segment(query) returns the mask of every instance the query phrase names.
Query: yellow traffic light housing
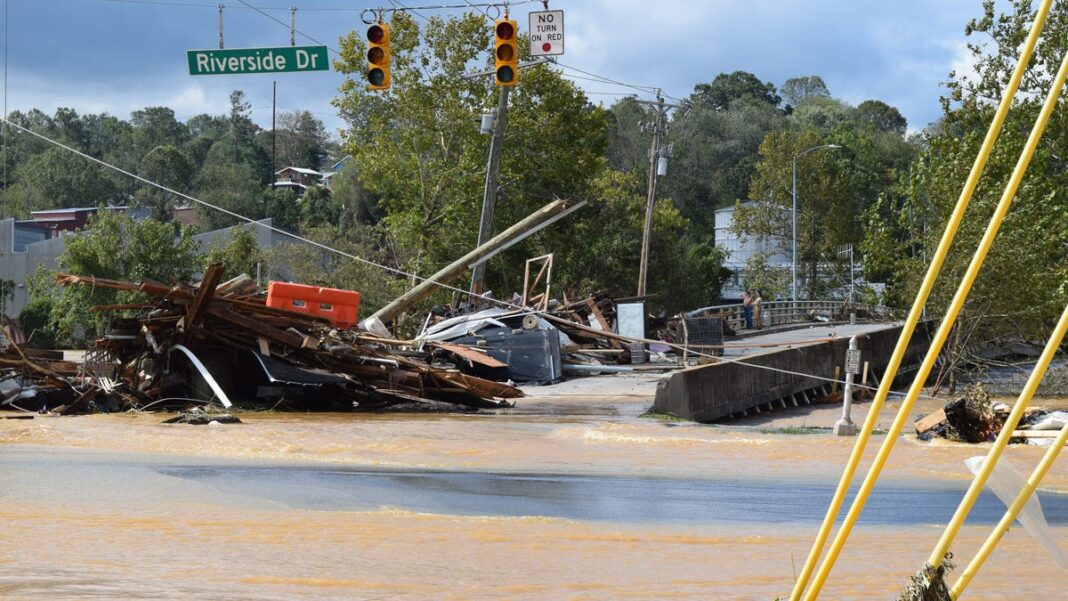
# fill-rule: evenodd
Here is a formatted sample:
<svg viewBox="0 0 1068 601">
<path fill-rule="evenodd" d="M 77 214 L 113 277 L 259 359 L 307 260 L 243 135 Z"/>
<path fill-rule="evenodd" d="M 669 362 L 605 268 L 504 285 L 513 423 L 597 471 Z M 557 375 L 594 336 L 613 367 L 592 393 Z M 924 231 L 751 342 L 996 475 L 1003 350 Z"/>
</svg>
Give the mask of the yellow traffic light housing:
<svg viewBox="0 0 1068 601">
<path fill-rule="evenodd" d="M 388 90 L 391 84 L 390 69 L 390 31 L 388 25 L 380 21 L 370 26 L 367 31 L 368 50 L 367 54 L 368 68 L 367 72 L 368 90 Z"/>
<path fill-rule="evenodd" d="M 518 81 L 518 33 L 515 20 L 504 18 L 495 21 L 495 76 L 496 84 L 502 86 L 514 86 Z"/>
</svg>

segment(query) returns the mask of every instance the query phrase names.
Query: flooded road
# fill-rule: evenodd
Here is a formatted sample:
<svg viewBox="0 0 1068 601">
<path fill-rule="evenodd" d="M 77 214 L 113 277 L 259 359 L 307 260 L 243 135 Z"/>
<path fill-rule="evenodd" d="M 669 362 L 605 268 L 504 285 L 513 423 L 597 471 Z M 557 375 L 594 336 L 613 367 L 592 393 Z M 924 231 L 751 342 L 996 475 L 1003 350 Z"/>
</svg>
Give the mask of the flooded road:
<svg viewBox="0 0 1068 601">
<path fill-rule="evenodd" d="M 549 390 L 521 401 L 517 412 L 449 416 L 256 414 L 242 416 L 246 424 L 220 428 L 162 425 L 160 415 L 123 415 L 0 421 L 0 597 L 55 598 L 656 599 L 769 599 L 789 593 L 794 571 L 804 558 L 853 441 L 786 427 L 831 425 L 837 417 L 835 407 L 816 407 L 769 415 L 729 427 L 695 426 L 637 417 L 649 404 L 649 383 L 637 378 L 560 394 Z M 970 479 L 962 459 L 985 452 L 985 445 L 929 444 L 903 437 L 824 591 L 827 599 L 889 599 L 924 560 Z M 969 589 L 972 599 L 1061 598 L 1060 573 L 1022 529 L 1014 528 Z M 1058 463 L 1043 490 L 1043 507 L 1060 540 L 1068 533 L 1068 469 Z M 953 550 L 966 562 L 1002 511 L 997 499 L 984 495 Z M 1005 457 L 1022 471 L 1030 471 L 1043 449 L 1013 446 Z M 879 422 L 888 423 L 897 407 L 890 403 Z M 862 421 L 865 404 L 853 413 Z"/>
</svg>

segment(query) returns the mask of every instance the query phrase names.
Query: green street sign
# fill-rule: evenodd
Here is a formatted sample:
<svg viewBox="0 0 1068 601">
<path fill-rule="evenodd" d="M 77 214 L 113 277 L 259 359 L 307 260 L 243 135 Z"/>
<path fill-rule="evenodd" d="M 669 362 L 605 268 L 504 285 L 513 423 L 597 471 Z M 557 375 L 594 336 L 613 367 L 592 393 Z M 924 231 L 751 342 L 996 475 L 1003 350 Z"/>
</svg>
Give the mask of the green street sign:
<svg viewBox="0 0 1068 601">
<path fill-rule="evenodd" d="M 187 55 L 190 75 L 220 75 L 320 71 L 329 70 L 327 46 L 306 46 L 298 47 L 199 50 L 188 50 Z"/>
</svg>

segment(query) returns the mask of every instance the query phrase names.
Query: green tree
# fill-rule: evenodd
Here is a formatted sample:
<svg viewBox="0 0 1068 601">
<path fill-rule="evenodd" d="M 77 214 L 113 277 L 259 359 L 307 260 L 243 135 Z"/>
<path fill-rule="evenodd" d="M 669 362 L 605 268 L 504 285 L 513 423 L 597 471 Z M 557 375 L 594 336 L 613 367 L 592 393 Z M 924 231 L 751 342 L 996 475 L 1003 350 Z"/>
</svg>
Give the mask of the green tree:
<svg viewBox="0 0 1068 601">
<path fill-rule="evenodd" d="M 770 133 L 760 147 L 761 160 L 751 183 L 750 198 L 779 209 L 758 211 L 753 207 L 739 207 L 735 212 L 736 227 L 743 234 L 759 236 L 782 235 L 791 232 L 793 196 L 792 181 L 794 158 L 798 156 L 797 185 L 798 204 L 797 223 L 797 257 L 799 282 L 808 292 L 809 298 L 819 298 L 828 284 L 819 277 L 820 263 L 833 261 L 839 246 L 860 241 L 860 224 L 857 218 L 860 201 L 852 193 L 847 171 L 836 153 L 825 151 L 809 152 L 799 157 L 805 150 L 827 143 L 814 132 L 797 133 L 784 131 Z"/>
<path fill-rule="evenodd" d="M 323 123 L 308 111 L 295 111 L 283 112 L 278 118 L 277 139 L 277 154 L 276 163 L 277 167 L 294 166 L 320 170 L 327 150 L 328 136 Z"/>
<path fill-rule="evenodd" d="M 748 196 L 749 184 L 759 160 L 759 147 L 768 133 L 786 126 L 781 111 L 769 103 L 747 96 L 735 100 L 724 110 L 716 110 L 694 100 L 692 108 L 679 110 L 671 124 L 667 141 L 674 148 L 667 176 L 660 178 L 659 186 L 665 196 L 672 198 L 684 215 L 700 229 L 711 234 L 714 228 L 714 211 Z"/>
<path fill-rule="evenodd" d="M 18 178 L 25 186 L 26 196 L 25 206 L 32 209 L 84 207 L 115 203 L 122 200 L 113 181 L 101 166 L 61 148 L 53 147 L 28 159 L 18 170 Z"/>
<path fill-rule="evenodd" d="M 807 100 L 811 98 L 830 98 L 831 95 L 823 79 L 817 75 L 795 77 L 786 80 L 779 90 L 788 106 L 796 108 L 800 106 Z"/>
<path fill-rule="evenodd" d="M 169 284 L 190 281 L 200 264 L 196 245 L 188 228 L 175 229 L 174 225 L 150 219 L 135 221 L 117 211 L 99 211 L 85 230 L 68 238 L 64 251 L 57 261 L 60 269 L 81 275 L 135 281 L 149 279 Z M 140 294 L 85 286 L 54 288 L 41 282 L 31 287 L 31 297 L 42 305 L 51 305 L 49 330 L 62 340 L 68 340 L 74 324 L 83 324 L 92 332 L 101 333 L 108 317 L 103 313 L 89 311 L 93 305 L 132 302 L 144 297 Z"/>
<path fill-rule="evenodd" d="M 173 109 L 166 107 L 147 107 L 131 113 L 131 124 L 133 128 L 133 141 L 141 156 L 146 155 L 154 149 L 161 146 L 182 146 L 189 138 L 189 133 L 187 127 L 176 119 Z"/>
<path fill-rule="evenodd" d="M 248 165 L 227 165 L 211 164 L 205 166 L 197 178 L 194 196 L 209 203 L 250 219 L 263 219 L 266 215 L 262 194 L 263 189 Z M 224 212 L 198 205 L 198 213 L 202 221 L 211 229 L 226 227 L 239 223 L 238 219 Z"/>
<path fill-rule="evenodd" d="M 897 109 L 879 100 L 866 100 L 858 105 L 854 112 L 854 118 L 858 125 L 872 129 L 878 132 L 884 132 L 904 136 L 907 129 L 907 121 Z"/>
<path fill-rule="evenodd" d="M 151 181 L 179 192 L 188 192 L 194 173 L 194 167 L 188 155 L 178 147 L 168 145 L 155 147 L 141 160 L 140 175 Z M 175 196 L 158 188 L 145 186 L 134 196 L 139 205 L 152 208 L 154 218 L 163 221 L 170 221 L 175 202 Z"/>
<path fill-rule="evenodd" d="M 303 227 L 320 227 L 338 224 L 341 214 L 341 209 L 334 199 L 329 189 L 321 186 L 311 186 L 302 196 L 299 201 L 300 219 Z"/>
<path fill-rule="evenodd" d="M 230 238 L 225 246 L 211 248 L 205 256 L 203 262 L 205 267 L 218 262 L 224 266 L 224 279 L 229 279 L 245 274 L 253 276 L 257 273 L 257 265 L 264 262 L 264 254 L 258 246 L 253 226 L 239 226 L 231 230 Z"/>
<path fill-rule="evenodd" d="M 465 79 L 459 76 L 490 56 L 490 31 L 482 17 L 470 13 L 461 17 L 433 18 L 421 30 L 409 15 L 395 12 L 391 25 L 392 55 L 392 88 L 384 94 L 364 90 L 365 47 L 360 30 L 341 39 L 342 56 L 335 67 L 348 76 L 335 103 L 348 125 L 345 151 L 352 155 L 363 198 L 371 198 L 384 214 L 382 223 L 406 269 L 424 274 L 449 262 L 474 246 L 478 228 L 488 139 L 478 133 L 477 119 L 487 107 L 496 106 L 499 91 L 489 78 Z M 524 70 L 510 97 L 511 108 L 500 177 L 500 188 L 495 223 L 510 224 L 556 197 L 580 197 L 605 166 L 608 118 L 606 111 L 591 104 L 579 89 L 546 65 Z M 517 288 L 522 276 L 522 260 L 531 246 L 524 245 L 506 254 L 507 268 L 488 270 L 489 286 L 496 290 Z M 552 231 L 538 236 L 544 240 L 556 240 Z"/>
<path fill-rule="evenodd" d="M 743 71 L 736 71 L 732 73 L 722 73 L 716 76 L 711 83 L 703 83 L 696 85 L 690 100 L 696 105 L 703 106 L 716 110 L 726 110 L 736 100 L 747 97 L 755 99 L 773 106 L 778 106 L 782 99 L 776 92 L 775 86 L 769 82 L 761 82 L 754 74 Z"/>
<path fill-rule="evenodd" d="M 869 222 L 865 256 L 882 258 L 879 267 L 890 273 L 890 301 L 908 306 L 926 270 L 926 262 L 942 234 L 993 115 L 994 108 L 1017 61 L 1017 54 L 1036 14 L 1032 1 L 1014 0 L 1004 5 L 983 2 L 983 15 L 967 23 L 964 33 L 990 42 L 967 45 L 976 68 L 974 77 L 951 73 L 939 123 L 924 133 L 924 150 L 898 180 L 896 194 L 884 196 L 867 214 Z M 1063 110 L 1055 110 L 1015 199 L 956 325 L 977 340 L 1009 338 L 1044 338 L 1068 299 L 1068 186 L 1068 171 L 1062 150 L 1068 146 L 1068 117 Z M 1068 14 L 1054 9 L 1049 18 L 1013 108 L 1009 114 L 928 305 L 933 312 L 946 307 L 975 250 L 1021 152 L 1057 66 L 1068 49 Z"/>
</svg>

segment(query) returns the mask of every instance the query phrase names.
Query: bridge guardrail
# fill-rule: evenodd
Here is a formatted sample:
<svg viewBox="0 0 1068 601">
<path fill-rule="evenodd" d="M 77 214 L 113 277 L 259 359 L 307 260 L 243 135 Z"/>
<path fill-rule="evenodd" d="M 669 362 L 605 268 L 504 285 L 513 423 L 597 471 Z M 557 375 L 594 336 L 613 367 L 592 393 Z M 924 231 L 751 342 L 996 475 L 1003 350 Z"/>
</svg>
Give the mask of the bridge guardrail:
<svg viewBox="0 0 1068 601">
<path fill-rule="evenodd" d="M 761 318 L 763 327 L 767 327 L 793 323 L 808 323 L 812 321 L 812 315 L 819 314 L 833 316 L 846 314 L 851 310 L 862 312 L 871 312 L 888 311 L 885 307 L 841 301 L 785 300 L 761 302 Z M 737 331 L 746 329 L 742 303 L 704 307 L 686 312 L 685 317 L 695 317 L 712 313 L 728 313 L 726 320 L 730 328 Z M 753 317 L 755 322 L 755 311 Z"/>
</svg>

